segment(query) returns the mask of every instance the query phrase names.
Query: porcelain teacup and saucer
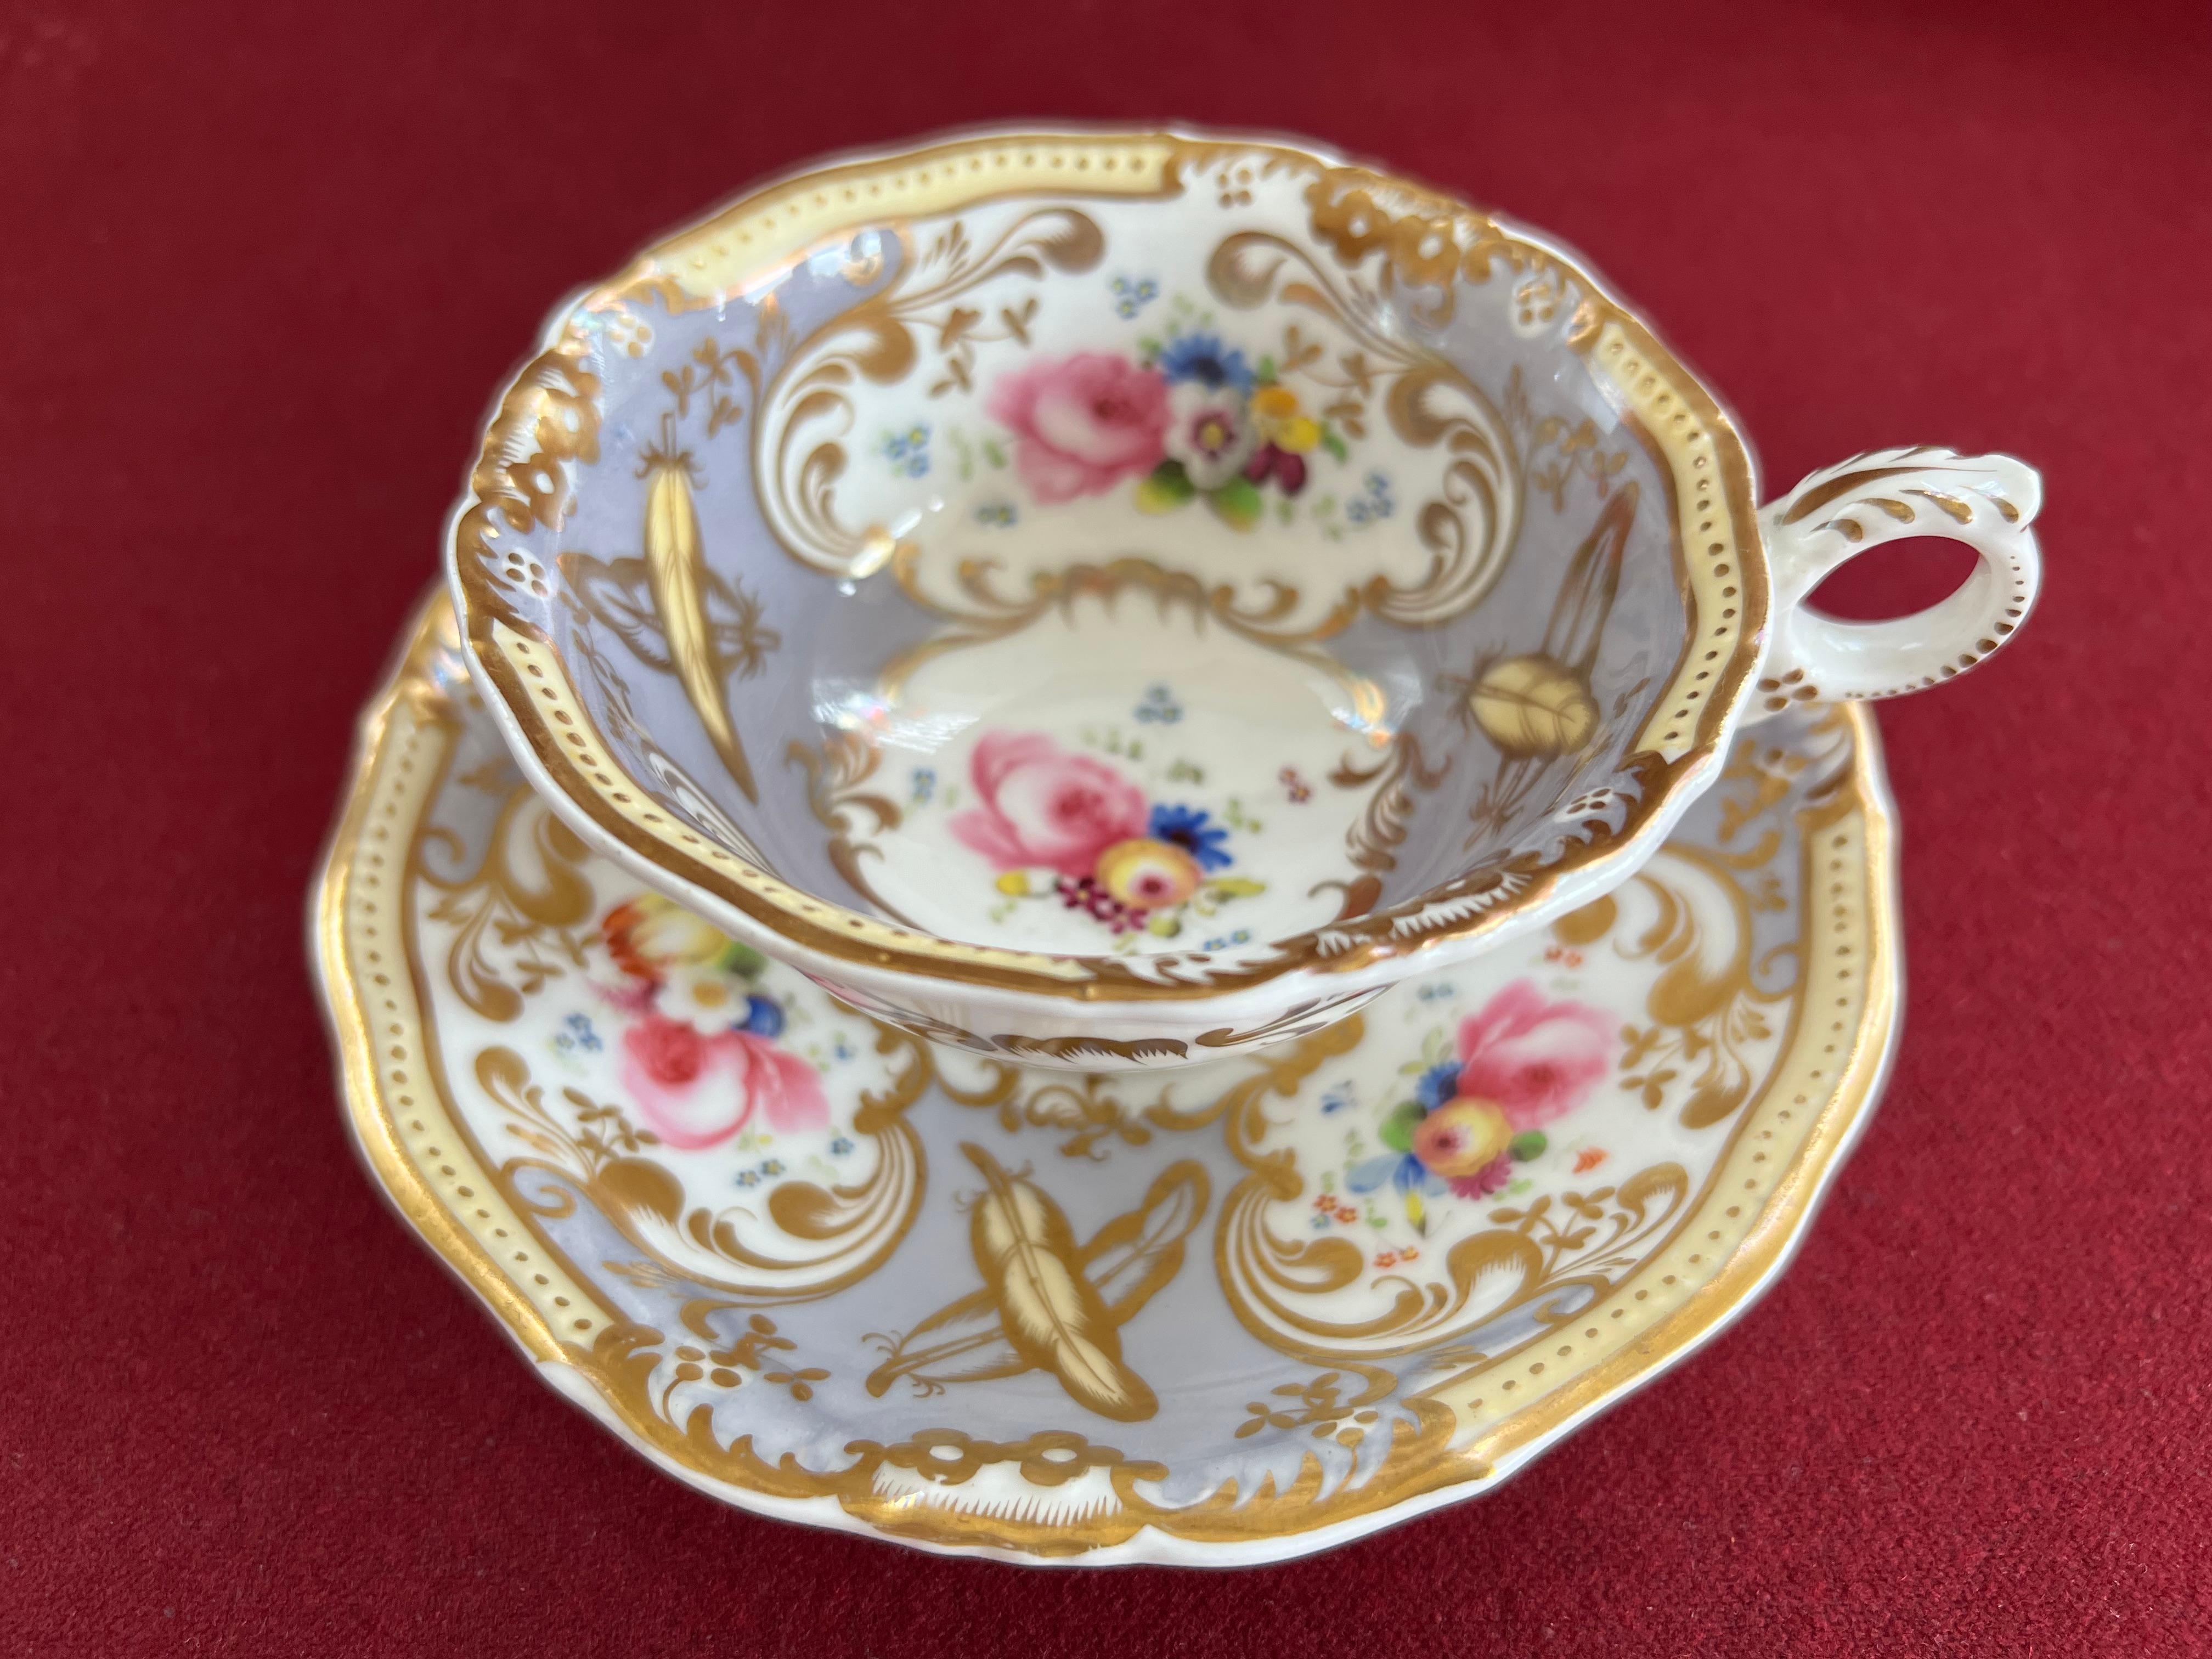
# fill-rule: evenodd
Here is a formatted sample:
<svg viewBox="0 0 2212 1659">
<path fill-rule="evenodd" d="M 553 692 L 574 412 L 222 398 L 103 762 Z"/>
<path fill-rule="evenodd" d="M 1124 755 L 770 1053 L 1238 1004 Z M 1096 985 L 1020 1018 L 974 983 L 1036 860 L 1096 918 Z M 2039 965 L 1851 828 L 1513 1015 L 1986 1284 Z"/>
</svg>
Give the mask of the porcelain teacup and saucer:
<svg viewBox="0 0 2212 1659">
<path fill-rule="evenodd" d="M 563 305 L 498 404 L 449 534 L 452 604 L 427 610 L 368 735 L 320 899 L 319 942 L 357 1132 L 384 1186 L 568 1393 L 667 1469 L 748 1508 L 1013 1559 L 1244 1561 L 1313 1549 L 1489 1485 L 1721 1328 L 1773 1276 L 1877 1095 L 1896 1025 L 1892 820 L 1865 700 L 1940 684 L 2002 647 L 2035 598 L 2038 478 L 2017 460 L 1912 447 L 1860 455 L 1761 505 L 1750 455 L 1722 405 L 1577 256 L 1537 234 L 1304 143 L 1226 134 L 1077 129 L 973 134 L 818 167 L 749 193 Z M 1948 536 L 1978 556 L 1965 585 L 1917 617 L 1851 624 L 1811 606 L 1819 581 L 1859 551 L 1903 536 Z"/>
</svg>

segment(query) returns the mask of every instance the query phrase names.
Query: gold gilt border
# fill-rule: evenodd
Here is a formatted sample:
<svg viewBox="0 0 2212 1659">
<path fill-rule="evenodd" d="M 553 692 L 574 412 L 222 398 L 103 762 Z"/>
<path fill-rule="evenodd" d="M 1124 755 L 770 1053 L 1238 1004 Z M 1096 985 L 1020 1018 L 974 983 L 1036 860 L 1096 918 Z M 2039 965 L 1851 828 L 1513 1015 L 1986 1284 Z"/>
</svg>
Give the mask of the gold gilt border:
<svg viewBox="0 0 2212 1659">
<path fill-rule="evenodd" d="M 1769 602 L 1749 459 L 1725 412 L 1644 326 L 1564 252 L 1422 187 L 1273 140 L 1153 131 L 980 134 L 805 173 L 750 195 L 640 255 L 625 271 L 562 309 L 540 355 L 520 370 L 504 394 L 450 532 L 456 602 L 474 659 L 553 787 L 599 834 L 798 947 L 847 965 L 1091 1001 L 1182 1000 L 1248 988 L 1305 969 L 1343 975 L 1412 949 L 1480 936 L 1552 897 L 1562 877 L 1613 860 L 1666 826 L 1707 778 L 1758 659 Z M 1559 862 L 1504 872 L 1526 879 L 1520 891 L 1432 928 L 1407 921 L 1425 905 L 1495 885 L 1499 872 L 1449 884 L 1400 905 L 1274 943 L 1265 954 L 1225 967 L 1168 955 L 1146 958 L 1140 971 L 1119 957 L 1048 955 L 944 940 L 803 892 L 656 811 L 649 791 L 617 766 L 582 707 L 550 641 L 501 592 L 501 580 L 547 592 L 545 572 L 501 538 L 558 516 L 565 464 L 597 456 L 597 380 L 584 367 L 589 341 L 572 318 L 647 292 L 681 309 L 720 302 L 755 275 L 844 230 L 1044 189 L 1059 198 L 1173 196 L 1217 161 L 1249 155 L 1311 173 L 1340 214 L 1355 201 L 1360 232 L 1330 232 L 1347 258 L 1382 245 L 1406 282 L 1449 285 L 1497 262 L 1539 283 L 1561 271 L 1585 296 L 1571 340 L 1614 389 L 1639 436 L 1665 464 L 1686 629 L 1666 698 L 1643 731 L 1628 763 L 1645 782 L 1622 830 L 1580 842 Z"/>
<path fill-rule="evenodd" d="M 633 1444 L 732 1500 L 952 1549 L 981 1549 L 1029 1561 L 1074 1558 L 1127 1544 L 1145 1528 L 1252 1559 L 1299 1553 L 1283 1540 L 1308 1537 L 1316 1547 L 1493 1483 L 1539 1449 L 1716 1334 L 1779 1269 L 1880 1087 L 1896 1029 L 1898 990 L 1893 836 L 1871 718 L 1854 706 L 1838 711 L 1853 728 L 1853 768 L 1832 794 L 1803 811 L 1801 989 L 1778 1062 L 1686 1217 L 1665 1245 L 1572 1321 L 1419 1391 L 1378 1468 L 1326 1494 L 1316 1460 L 1288 1486 L 1223 1490 L 1188 1508 L 1161 1507 L 1143 1489 L 1166 1473 L 1063 1433 L 1004 1446 L 943 1430 L 968 1463 L 1051 1463 L 1032 1454 L 1074 1445 L 1108 1468 L 1119 1507 L 1058 1523 L 955 1510 L 874 1491 L 877 1471 L 925 1463 L 927 1435 L 891 1447 L 856 1444 L 851 1468 L 823 1474 L 716 1440 L 703 1410 L 679 1426 L 656 1414 L 647 1389 L 653 1335 L 626 1322 L 507 1200 L 447 1102 L 433 1030 L 419 1001 L 406 872 L 422 820 L 459 728 L 461 714 L 428 670 L 450 623 L 434 596 L 416 623 L 392 680 L 364 716 L 350 788 L 313 897 L 313 946 L 339 1053 L 350 1127 L 379 1183 L 409 1224 L 486 1303 L 533 1358 L 574 1368 Z M 1340 1033 L 1310 1038 L 1232 1093 L 1240 1100 L 1316 1063 L 1300 1050 L 1341 1048 Z"/>
</svg>

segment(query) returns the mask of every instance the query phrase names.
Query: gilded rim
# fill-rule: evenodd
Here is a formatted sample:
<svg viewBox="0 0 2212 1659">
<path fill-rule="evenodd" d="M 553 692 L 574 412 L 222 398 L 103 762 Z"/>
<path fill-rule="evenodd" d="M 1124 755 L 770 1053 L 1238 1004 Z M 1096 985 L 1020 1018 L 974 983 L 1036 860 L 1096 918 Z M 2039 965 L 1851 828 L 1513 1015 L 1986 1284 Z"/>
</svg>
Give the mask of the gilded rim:
<svg viewBox="0 0 2212 1659">
<path fill-rule="evenodd" d="M 313 898 L 313 950 L 338 1052 L 349 1127 L 380 1187 L 410 1226 L 495 1313 L 545 1377 L 660 1467 L 715 1496 L 770 1515 L 899 1539 L 924 1547 L 1023 1561 L 1161 1559 L 1143 1534 L 1158 1532 L 1181 1559 L 1227 1563 L 1273 1559 L 1318 1549 L 1492 1486 L 1578 1425 L 1685 1357 L 1745 1310 L 1784 1267 L 1878 1096 L 1895 1048 L 1900 995 L 1893 823 L 1871 716 L 1847 705 L 1855 746 L 1848 787 L 1807 814 L 1808 861 L 1815 830 L 1858 820 L 1860 856 L 1841 878 L 1862 883 L 1867 939 L 1858 969 L 1863 1006 L 1802 1145 L 1724 1261 L 1646 1330 L 1527 1407 L 1483 1413 L 1475 1389 L 1490 1394 L 1528 1354 L 1510 1352 L 1423 1392 L 1421 1424 L 1368 1483 L 1317 1499 L 1291 1489 L 1236 1506 L 1119 1514 L 1060 1527 L 954 1510 L 917 1510 L 854 1485 L 848 1472 L 828 1476 L 756 1459 L 744 1445 L 705 1445 L 644 1412 L 625 1380 L 623 1322 L 604 1316 L 586 1326 L 532 1299 L 459 1218 L 401 1137 L 386 1055 L 410 1046 L 435 1055 L 428 1032 L 404 1033 L 413 977 L 411 928 L 385 974 L 375 954 L 357 962 L 366 933 L 407 910 L 390 902 L 386 838 L 416 833 L 399 815 L 392 784 L 395 727 L 401 717 L 434 725 L 446 696 L 426 673 L 441 621 L 435 596 L 415 624 L 391 681 L 364 716 L 349 793 Z M 1725 1197 L 1710 1188 L 1694 1224 Z M 1633 1273 L 1612 1293 L 1633 1293 Z"/>
<path fill-rule="evenodd" d="M 447 521 L 447 568 L 470 657 L 518 761 L 572 825 L 605 853 L 688 902 L 711 904 L 742 930 L 775 939 L 830 971 L 894 975 L 1081 1002 L 1182 1001 L 1247 992 L 1295 972 L 1341 977 L 1389 958 L 1425 955 L 1530 922 L 1561 907 L 1560 878 L 1626 871 L 1657 844 L 1715 773 L 1753 679 L 1764 642 L 1769 602 L 1751 459 L 1725 410 L 1580 260 L 1544 237 L 1499 222 L 1440 191 L 1349 163 L 1319 148 L 1270 138 L 1193 131 L 1071 128 L 963 132 L 915 148 L 834 161 L 775 179 L 645 250 L 618 276 L 561 306 L 542 335 L 543 349 L 501 392 L 471 483 Z M 650 828 L 608 775 L 642 787 L 579 744 L 605 745 L 577 707 L 549 720 L 539 698 L 572 691 L 543 634 L 504 605 L 475 546 L 495 516 L 486 483 L 514 460 L 508 414 L 538 386 L 575 313 L 625 293 L 670 290 L 672 267 L 699 268 L 727 291 L 751 270 L 854 224 L 882 221 L 853 188 L 872 176 L 925 179 L 1002 155 L 1041 166 L 1030 148 L 1047 156 L 1080 149 L 1158 168 L 1165 189 L 1182 189 L 1180 172 L 1229 152 L 1265 154 L 1325 175 L 1348 168 L 1375 190 L 1407 198 L 1561 269 L 1590 296 L 1592 371 L 1611 374 L 1642 426 L 1688 420 L 1698 455 L 1659 454 L 1674 514 L 1677 575 L 1690 613 L 1676 669 L 1676 707 L 1651 718 L 1641 754 L 1649 786 L 1618 835 L 1596 838 L 1533 873 L 1524 889 L 1460 920 L 1399 939 L 1392 927 L 1452 889 L 1452 884 L 1358 920 L 1361 937 L 1348 949 L 1322 947 L 1326 927 L 1272 943 L 1267 956 L 1230 971 L 1138 979 L 1115 957 L 1036 954 L 947 940 L 906 929 L 792 887 L 696 835 Z M 1716 542 L 1698 552 L 1734 562 L 1729 606 L 1718 629 L 1694 602 L 1682 488 L 1712 490 Z M 1685 693 L 1693 640 L 1722 634 L 1727 654 L 1694 693 Z M 953 206 L 1044 188 L 1080 197 L 1087 186 L 1062 174 L 961 196 Z"/>
</svg>

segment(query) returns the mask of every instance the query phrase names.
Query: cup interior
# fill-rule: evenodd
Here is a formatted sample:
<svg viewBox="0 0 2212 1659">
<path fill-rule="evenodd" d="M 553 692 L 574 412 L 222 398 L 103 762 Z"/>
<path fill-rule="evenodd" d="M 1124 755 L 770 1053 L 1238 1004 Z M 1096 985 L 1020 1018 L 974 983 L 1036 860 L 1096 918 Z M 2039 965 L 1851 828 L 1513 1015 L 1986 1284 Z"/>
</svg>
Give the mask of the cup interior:
<svg viewBox="0 0 2212 1659">
<path fill-rule="evenodd" d="M 942 939 L 1066 956 L 1233 955 L 1465 890 L 1487 872 L 1543 870 L 1634 833 L 1683 759 L 1709 746 L 1746 660 L 1747 466 L 1711 400 L 1565 254 L 1466 208 L 1301 149 L 1229 141 L 1093 136 L 975 141 L 802 177 L 678 237 L 566 311 L 495 422 L 456 543 L 474 636 L 503 625 L 550 651 L 624 791 L 663 826 L 631 840 L 670 852 L 696 836 L 813 900 Z M 774 240 L 786 199 L 829 216 L 830 227 Z"/>
</svg>

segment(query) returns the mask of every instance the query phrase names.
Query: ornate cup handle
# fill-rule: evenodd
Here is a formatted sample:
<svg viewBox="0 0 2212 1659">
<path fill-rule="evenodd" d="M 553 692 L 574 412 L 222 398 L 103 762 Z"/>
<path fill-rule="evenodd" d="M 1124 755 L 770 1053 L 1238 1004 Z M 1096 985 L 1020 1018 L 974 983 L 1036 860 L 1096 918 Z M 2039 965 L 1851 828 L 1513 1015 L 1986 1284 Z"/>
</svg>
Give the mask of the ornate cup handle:
<svg viewBox="0 0 2212 1659">
<path fill-rule="evenodd" d="M 1813 474 L 1760 514 L 1773 584 L 1771 638 L 1748 719 L 1756 720 L 1806 700 L 1882 698 L 1930 686 L 1968 669 L 2000 648 L 2024 619 L 2040 585 L 2039 554 L 2031 526 L 2041 503 L 2041 479 L 2032 468 L 2009 456 L 1964 457 L 1945 448 L 1917 447 L 1872 452 Z M 1821 615 L 1806 602 L 1822 579 L 1861 552 L 1899 538 L 1931 535 L 1960 541 L 1975 550 L 1980 562 L 1967 580 L 1946 599 L 1916 614 L 1869 624 Z"/>
</svg>

